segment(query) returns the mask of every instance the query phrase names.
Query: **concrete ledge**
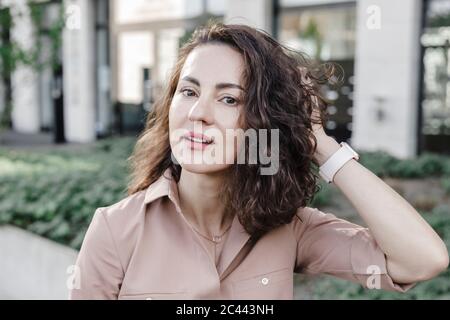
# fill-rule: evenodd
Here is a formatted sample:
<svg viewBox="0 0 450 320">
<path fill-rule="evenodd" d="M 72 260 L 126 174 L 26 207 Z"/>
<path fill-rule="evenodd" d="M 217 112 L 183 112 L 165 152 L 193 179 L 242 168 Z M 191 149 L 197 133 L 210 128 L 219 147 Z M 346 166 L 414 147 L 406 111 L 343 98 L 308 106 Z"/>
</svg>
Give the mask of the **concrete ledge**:
<svg viewBox="0 0 450 320">
<path fill-rule="evenodd" d="M 7 225 L 0 227 L 0 299 L 60 299 L 65 300 L 68 296 L 68 290 L 66 284 L 70 276 L 67 272 L 67 268 L 75 263 L 78 252 L 70 248 L 13 226 Z"/>
</svg>

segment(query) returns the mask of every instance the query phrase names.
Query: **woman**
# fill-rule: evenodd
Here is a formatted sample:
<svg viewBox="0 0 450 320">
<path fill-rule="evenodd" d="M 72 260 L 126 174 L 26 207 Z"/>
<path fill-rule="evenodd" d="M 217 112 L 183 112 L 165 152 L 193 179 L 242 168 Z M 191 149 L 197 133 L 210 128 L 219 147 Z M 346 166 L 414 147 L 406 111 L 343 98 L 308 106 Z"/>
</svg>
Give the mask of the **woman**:
<svg viewBox="0 0 450 320">
<path fill-rule="evenodd" d="M 165 92 L 148 118 L 146 128 L 139 138 L 132 156 L 133 174 L 128 197 L 112 206 L 97 209 L 86 235 L 77 260 L 77 277 L 69 297 L 74 299 L 293 299 L 293 273 L 328 274 L 359 283 L 365 287 L 404 292 L 420 281 L 432 278 L 448 267 L 448 254 L 445 244 L 414 208 L 381 180 L 360 164 L 351 149 L 326 135 L 323 129 L 326 103 L 317 92 L 317 83 L 333 80 L 332 70 L 316 68 L 300 55 L 282 46 L 265 33 L 247 26 L 214 24 L 196 31 L 190 41 L 182 48 Z M 317 176 L 314 165 L 319 167 L 321 176 L 335 184 L 352 203 L 369 228 L 364 228 L 307 205 L 317 190 Z"/>
</svg>

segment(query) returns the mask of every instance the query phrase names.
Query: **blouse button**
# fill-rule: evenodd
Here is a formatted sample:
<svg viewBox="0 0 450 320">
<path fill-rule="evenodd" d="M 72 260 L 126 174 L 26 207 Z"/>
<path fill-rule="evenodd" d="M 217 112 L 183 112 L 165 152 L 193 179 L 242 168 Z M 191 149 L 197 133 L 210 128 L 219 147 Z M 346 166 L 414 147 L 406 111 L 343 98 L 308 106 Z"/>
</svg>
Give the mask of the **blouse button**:
<svg viewBox="0 0 450 320">
<path fill-rule="evenodd" d="M 263 285 L 267 285 L 269 281 L 269 279 L 267 278 L 262 278 L 261 282 Z"/>
</svg>

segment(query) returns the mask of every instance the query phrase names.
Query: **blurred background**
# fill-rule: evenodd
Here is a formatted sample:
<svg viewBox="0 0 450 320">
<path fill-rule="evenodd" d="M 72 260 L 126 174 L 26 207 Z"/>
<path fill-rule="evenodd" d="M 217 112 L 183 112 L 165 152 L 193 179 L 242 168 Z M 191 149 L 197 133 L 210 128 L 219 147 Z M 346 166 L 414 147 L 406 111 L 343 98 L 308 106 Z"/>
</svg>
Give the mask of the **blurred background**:
<svg viewBox="0 0 450 320">
<path fill-rule="evenodd" d="M 361 163 L 382 178 L 413 205 L 450 245 L 450 0 L 109 0 L 68 0 L 62 1 L 0 0 L 0 299 L 65 299 L 73 271 L 72 266 L 95 208 L 113 204 L 126 196 L 127 167 L 126 162 L 138 134 L 143 129 L 145 117 L 162 91 L 179 49 L 197 27 L 212 19 L 226 23 L 242 23 L 265 30 L 282 43 L 322 62 L 336 62 L 342 67 L 344 77 L 341 86 L 323 85 L 323 92 L 331 102 L 326 132 L 340 142 L 345 140 L 361 153 Z M 358 285 L 325 276 L 311 278 L 299 275 L 295 279 L 295 298 L 301 299 L 450 299 L 450 274 L 449 269 L 439 277 L 420 284 L 404 295 L 364 289 Z M 324 184 L 310 205 L 363 225 L 355 210 L 333 185 Z"/>
</svg>

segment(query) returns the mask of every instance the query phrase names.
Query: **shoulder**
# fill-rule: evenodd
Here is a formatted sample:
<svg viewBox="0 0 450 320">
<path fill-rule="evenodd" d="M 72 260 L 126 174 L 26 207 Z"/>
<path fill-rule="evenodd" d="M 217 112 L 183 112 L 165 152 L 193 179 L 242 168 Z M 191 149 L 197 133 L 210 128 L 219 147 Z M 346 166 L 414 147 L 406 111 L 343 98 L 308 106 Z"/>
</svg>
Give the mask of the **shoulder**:
<svg viewBox="0 0 450 320">
<path fill-rule="evenodd" d="M 108 206 L 98 208 L 96 214 L 97 212 L 104 216 L 106 222 L 114 233 L 135 230 L 140 226 L 142 226 L 147 212 L 154 212 L 159 210 L 148 210 L 146 209 L 155 202 L 157 202 L 166 196 L 170 196 L 171 180 L 166 177 L 166 175 L 162 175 L 161 177 L 144 189 L 128 196 L 113 204 Z"/>
<path fill-rule="evenodd" d="M 299 208 L 298 208 L 289 225 L 294 234 L 295 238 L 298 240 L 299 236 L 304 232 L 310 222 L 312 215 L 319 211 L 317 208 L 309 207 L 301 207 Z"/>
<path fill-rule="evenodd" d="M 305 206 L 307 207 L 302 207 L 298 208 L 295 215 L 298 218 L 301 220 L 309 220 L 312 215 L 314 214 L 321 213 L 321 212 L 318 208 L 314 207 L 309 207 Z"/>
<path fill-rule="evenodd" d="M 145 208 L 145 189 L 127 197 L 109 206 L 101 207 L 96 209 L 87 231 L 81 249 L 81 253 L 90 252 L 95 256 L 100 256 L 106 261 L 114 261 L 118 260 L 123 267 L 126 268 L 132 251 L 136 244 L 140 231 L 144 224 Z"/>
<path fill-rule="evenodd" d="M 299 223 L 306 226 L 324 223 L 325 222 L 342 221 L 346 221 L 339 218 L 333 213 L 319 209 L 315 207 L 302 207 L 297 209 L 297 211 L 293 219 L 292 223 Z"/>
<path fill-rule="evenodd" d="M 108 206 L 100 207 L 96 210 L 101 212 L 108 221 L 114 221 L 119 220 L 119 221 L 132 219 L 145 208 L 145 194 L 147 189 L 145 189 L 128 196 L 124 198 L 119 201 Z"/>
<path fill-rule="evenodd" d="M 327 240 L 332 242 L 341 240 L 345 241 L 350 239 L 357 234 L 362 235 L 368 232 L 367 228 L 348 220 L 338 217 L 334 213 L 318 209 L 318 208 L 305 207 L 298 210 L 292 222 L 294 233 L 298 240 L 302 240 L 308 239 L 312 241 L 318 241 Z"/>
<path fill-rule="evenodd" d="M 309 207 L 305 206 L 307 207 L 302 207 L 298 208 L 294 216 L 293 217 L 291 224 L 295 227 L 304 227 L 310 223 L 312 219 L 313 219 L 318 216 L 325 215 L 325 213 L 324 213 L 317 208 L 313 207 Z"/>
<path fill-rule="evenodd" d="M 333 213 L 323 211 L 315 207 L 302 207 L 297 209 L 297 211 L 292 220 L 291 226 L 296 238 L 299 239 L 306 234 L 310 234 L 313 232 L 324 231 L 325 233 L 328 229 L 332 229 L 338 227 L 344 223 L 350 223 L 339 218 Z"/>
<path fill-rule="evenodd" d="M 145 216 L 146 208 L 144 199 L 146 190 L 142 190 L 134 194 L 130 195 L 111 205 L 97 208 L 91 222 L 91 225 L 97 225 L 97 229 L 102 229 L 109 232 L 111 237 L 115 242 L 122 243 L 127 243 L 136 233 Z"/>
</svg>

